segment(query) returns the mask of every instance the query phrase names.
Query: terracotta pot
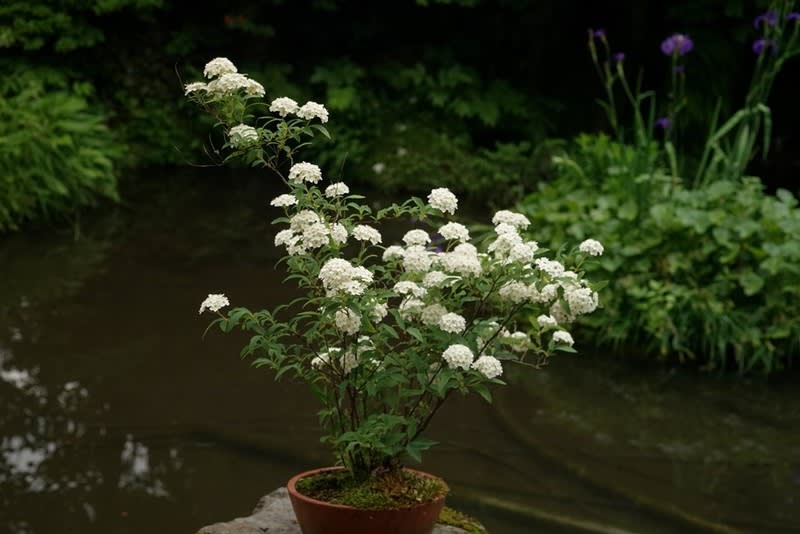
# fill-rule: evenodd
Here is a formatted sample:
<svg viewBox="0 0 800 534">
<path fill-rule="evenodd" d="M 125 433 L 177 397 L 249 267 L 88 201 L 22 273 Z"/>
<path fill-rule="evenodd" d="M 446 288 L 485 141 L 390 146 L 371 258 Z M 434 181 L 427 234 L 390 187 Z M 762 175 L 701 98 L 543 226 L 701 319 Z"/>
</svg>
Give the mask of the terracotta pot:
<svg viewBox="0 0 800 534">
<path fill-rule="evenodd" d="M 333 504 L 307 497 L 296 490 L 296 483 L 300 479 L 324 472 L 341 470 L 341 467 L 328 467 L 303 472 L 291 478 L 287 485 L 291 503 L 303 534 L 431 534 L 445 502 L 445 495 L 429 502 L 396 509 L 362 509 L 344 505 Z M 417 474 L 432 478 L 437 478 L 432 475 L 417 470 L 405 469 Z"/>
</svg>

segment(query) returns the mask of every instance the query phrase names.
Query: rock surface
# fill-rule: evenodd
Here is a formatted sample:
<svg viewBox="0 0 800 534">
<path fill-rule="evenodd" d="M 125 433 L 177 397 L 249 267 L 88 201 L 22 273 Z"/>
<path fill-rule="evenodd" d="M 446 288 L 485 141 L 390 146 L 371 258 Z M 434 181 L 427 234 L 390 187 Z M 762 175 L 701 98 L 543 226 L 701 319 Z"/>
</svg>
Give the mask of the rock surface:
<svg viewBox="0 0 800 534">
<path fill-rule="evenodd" d="M 302 534 L 294 515 L 286 488 L 281 488 L 261 498 L 251 516 L 235 519 L 225 523 L 218 523 L 201 528 L 196 534 Z M 457 527 L 437 525 L 432 534 L 464 534 L 467 532 Z"/>
</svg>

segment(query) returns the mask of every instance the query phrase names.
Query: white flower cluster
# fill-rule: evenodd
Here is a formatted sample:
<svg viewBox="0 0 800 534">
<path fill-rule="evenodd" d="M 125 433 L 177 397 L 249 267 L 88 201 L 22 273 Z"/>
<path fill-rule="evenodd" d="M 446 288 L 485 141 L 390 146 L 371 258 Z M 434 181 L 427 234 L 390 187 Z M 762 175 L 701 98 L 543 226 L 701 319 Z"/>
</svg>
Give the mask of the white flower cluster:
<svg viewBox="0 0 800 534">
<path fill-rule="evenodd" d="M 338 310 L 334 313 L 334 318 L 336 326 L 339 330 L 347 334 L 352 335 L 358 332 L 361 326 L 361 317 L 349 307 L 344 309 Z"/>
<path fill-rule="evenodd" d="M 320 167 L 314 164 L 306 162 L 295 163 L 290 169 L 289 174 L 289 181 L 297 184 L 301 184 L 304 182 L 308 182 L 314 184 L 318 183 L 322 179 L 322 175 Z"/>
<path fill-rule="evenodd" d="M 560 330 L 553 333 L 553 341 L 558 344 L 563 344 L 571 346 L 575 343 L 570 333 L 562 330 Z"/>
<path fill-rule="evenodd" d="M 413 281 L 399 281 L 393 286 L 394 291 L 401 295 L 411 295 L 419 298 L 423 297 L 427 294 L 427 290 L 421 287 Z"/>
<path fill-rule="evenodd" d="M 322 282 L 328 296 L 344 294 L 357 295 L 361 295 L 369 284 L 373 282 L 373 276 L 372 272 L 362 266 L 354 266 L 346 260 L 339 258 L 332 258 L 325 263 L 320 270 L 318 277 Z"/>
<path fill-rule="evenodd" d="M 270 205 L 276 207 L 289 207 L 297 204 L 297 200 L 295 196 L 291 194 L 282 194 L 275 198 L 270 202 Z"/>
<path fill-rule="evenodd" d="M 280 97 L 273 100 L 270 105 L 269 110 L 271 112 L 278 113 L 280 116 L 285 118 L 287 115 L 296 113 L 299 108 L 298 103 L 293 99 L 286 97 Z"/>
<path fill-rule="evenodd" d="M 259 137 L 257 130 L 249 125 L 239 124 L 239 125 L 232 127 L 229 132 L 229 140 L 232 146 L 236 148 L 246 146 L 258 141 Z"/>
<path fill-rule="evenodd" d="M 288 255 L 297 255 L 304 254 L 311 250 L 327 245 L 332 241 L 337 245 L 342 245 L 346 243 L 348 234 L 346 229 L 341 223 L 327 224 L 314 212 L 309 210 L 301 210 L 289 219 L 290 227 L 278 232 L 275 237 L 275 246 L 286 246 Z M 292 205 L 292 195 L 282 195 L 273 200 L 271 204 L 279 207 Z"/>
<path fill-rule="evenodd" d="M 443 213 L 447 213 L 454 214 L 458 205 L 457 197 L 447 188 L 437 188 L 432 190 L 428 197 L 428 202 L 431 207 Z"/>
<path fill-rule="evenodd" d="M 492 223 L 496 226 L 502 224 L 506 224 L 511 226 L 518 230 L 521 229 L 526 229 L 530 224 L 530 222 L 524 215 L 506 210 L 502 210 L 497 212 L 496 212 L 492 219 Z"/>
<path fill-rule="evenodd" d="M 206 309 L 213 312 L 217 312 L 221 309 L 225 307 L 230 305 L 228 298 L 223 294 L 209 294 L 207 298 L 202 302 L 198 313 L 202 314 Z"/>
<path fill-rule="evenodd" d="M 203 82 L 192 82 L 184 86 L 185 94 L 186 96 L 193 94 L 193 93 L 207 90 L 207 84 Z"/>
<path fill-rule="evenodd" d="M 430 236 L 426 231 L 418 229 L 407 231 L 403 238 L 404 243 L 408 246 L 423 246 L 431 242 Z"/>
<path fill-rule="evenodd" d="M 501 376 L 503 371 L 501 362 L 493 356 L 487 355 L 481 356 L 471 364 L 471 368 L 476 370 L 483 374 L 488 379 L 492 379 Z"/>
<path fill-rule="evenodd" d="M 446 308 L 440 304 L 434 303 L 423 308 L 420 312 L 420 321 L 424 324 L 430 326 L 439 326 L 442 317 L 448 313 Z"/>
<path fill-rule="evenodd" d="M 405 252 L 403 248 L 397 245 L 393 245 L 386 248 L 384 252 L 382 258 L 384 262 L 399 259 L 403 259 Z"/>
<path fill-rule="evenodd" d="M 592 239 L 588 239 L 579 244 L 579 251 L 592 256 L 598 256 L 602 255 L 604 251 L 604 247 L 599 241 Z"/>
<path fill-rule="evenodd" d="M 208 83 L 205 90 L 212 95 L 221 96 L 227 96 L 232 95 L 241 90 L 247 95 L 261 97 L 265 96 L 265 89 L 261 84 L 242 74 L 236 73 L 226 73 Z"/>
<path fill-rule="evenodd" d="M 440 287 L 444 285 L 449 281 L 455 281 L 457 277 L 448 276 L 448 275 L 440 271 L 430 271 L 424 275 L 422 282 L 423 287 L 428 288 L 433 288 Z"/>
<path fill-rule="evenodd" d="M 243 74 L 237 72 L 236 66 L 227 58 L 218 57 L 207 63 L 204 69 L 204 76 L 211 80 L 207 84 L 202 82 L 194 82 L 184 85 L 185 95 L 207 95 L 213 97 L 221 97 L 233 95 L 240 91 L 249 96 L 263 97 L 265 93 L 264 87 L 259 83 Z"/>
<path fill-rule="evenodd" d="M 341 182 L 337 182 L 328 186 L 325 191 L 325 196 L 329 198 L 333 198 L 346 195 L 350 192 L 349 187 L 345 183 Z"/>
<path fill-rule="evenodd" d="M 432 264 L 432 253 L 427 250 L 424 246 L 418 245 L 414 245 L 406 248 L 403 253 L 403 266 L 406 271 L 411 272 L 427 272 L 430 268 Z"/>
<path fill-rule="evenodd" d="M 540 328 L 544 329 L 553 328 L 557 327 L 558 323 L 557 323 L 556 319 L 551 316 L 542 314 L 537 317 L 537 322 Z"/>
<path fill-rule="evenodd" d="M 472 364 L 474 359 L 474 354 L 470 348 L 461 344 L 455 344 L 450 346 L 442 353 L 442 357 L 451 369 L 460 368 L 468 370 Z"/>
<path fill-rule="evenodd" d="M 382 242 L 382 237 L 379 231 L 367 225 L 358 225 L 353 228 L 352 233 L 355 240 L 369 242 L 372 244 L 376 245 Z"/>
<path fill-rule="evenodd" d="M 488 251 L 497 258 L 507 263 L 515 262 L 525 264 L 532 262 L 538 249 L 538 243 L 534 241 L 524 241 L 519 232 L 519 228 L 525 229 L 529 224 L 528 219 L 520 214 L 504 210 L 496 213 L 492 220 L 495 225 L 495 231 L 498 237 L 488 246 Z"/>
<path fill-rule="evenodd" d="M 325 106 L 312 101 L 308 101 L 296 111 L 297 116 L 306 120 L 311 120 L 318 117 L 322 123 L 327 123 L 329 118 L 329 114 Z"/>
<path fill-rule="evenodd" d="M 217 57 L 207 63 L 204 68 L 204 76 L 209 79 L 218 77 L 225 74 L 236 73 L 238 68 L 228 59 L 223 57 Z"/>
<path fill-rule="evenodd" d="M 438 233 L 444 238 L 450 240 L 456 240 L 462 243 L 469 241 L 470 237 L 468 229 L 464 225 L 454 222 L 450 222 L 439 228 Z"/>
<path fill-rule="evenodd" d="M 466 321 L 464 317 L 455 313 L 445 313 L 439 320 L 438 325 L 443 331 L 451 333 L 459 334 L 464 332 L 466 328 Z"/>
<path fill-rule="evenodd" d="M 476 277 L 481 275 L 483 270 L 477 249 L 471 244 L 467 243 L 463 243 L 456 246 L 452 251 L 441 254 L 439 260 L 442 268 L 449 273 L 455 273 L 465 277 Z"/>
</svg>

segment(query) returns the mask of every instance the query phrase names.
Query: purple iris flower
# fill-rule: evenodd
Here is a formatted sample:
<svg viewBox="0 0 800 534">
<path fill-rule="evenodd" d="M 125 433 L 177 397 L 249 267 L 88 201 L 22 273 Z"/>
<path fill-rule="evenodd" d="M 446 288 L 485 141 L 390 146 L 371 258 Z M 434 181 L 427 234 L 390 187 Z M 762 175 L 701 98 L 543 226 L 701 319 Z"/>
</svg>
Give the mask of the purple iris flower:
<svg viewBox="0 0 800 534">
<path fill-rule="evenodd" d="M 800 13 L 796 12 L 792 12 L 787 15 L 786 20 L 789 22 L 796 22 L 794 23 L 800 22 Z"/>
<path fill-rule="evenodd" d="M 661 44 L 661 50 L 666 56 L 678 55 L 683 56 L 692 50 L 694 46 L 692 39 L 688 35 L 677 33 L 664 40 Z"/>
<path fill-rule="evenodd" d="M 757 30 L 762 26 L 774 26 L 777 24 L 778 18 L 777 12 L 773 10 L 770 10 L 765 13 L 756 17 L 754 20 L 754 25 Z"/>
<path fill-rule="evenodd" d="M 667 117 L 661 117 L 655 121 L 655 126 L 661 128 L 665 130 L 669 128 L 671 125 L 671 119 Z"/>
<path fill-rule="evenodd" d="M 758 39 L 753 42 L 752 48 L 753 52 L 757 55 L 761 55 L 771 47 L 773 55 L 777 53 L 777 45 L 774 41 L 766 39 Z"/>
<path fill-rule="evenodd" d="M 620 63 L 624 61 L 625 57 L 625 53 L 623 52 L 618 52 L 613 55 L 613 59 L 615 63 Z"/>
</svg>

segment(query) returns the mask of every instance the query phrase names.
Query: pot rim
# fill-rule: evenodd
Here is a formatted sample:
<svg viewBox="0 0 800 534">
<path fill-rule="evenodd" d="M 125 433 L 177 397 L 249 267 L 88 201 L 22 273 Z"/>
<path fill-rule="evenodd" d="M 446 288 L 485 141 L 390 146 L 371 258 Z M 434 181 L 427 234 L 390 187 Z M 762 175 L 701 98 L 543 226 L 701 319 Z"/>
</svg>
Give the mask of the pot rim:
<svg viewBox="0 0 800 534">
<path fill-rule="evenodd" d="M 401 506 L 394 508 L 360 508 L 348 505 L 336 504 L 312 498 L 298 491 L 295 484 L 301 479 L 321 473 L 333 471 L 343 471 L 345 467 L 337 466 L 311 469 L 294 475 L 287 483 L 287 489 L 291 496 L 300 500 L 317 506 L 321 506 L 344 510 L 371 511 L 399 511 L 419 508 L 433 504 L 439 501 L 444 501 L 449 493 L 450 489 L 443 479 L 427 472 L 407 467 L 403 467 L 403 471 L 409 471 L 429 478 L 438 480 L 444 487 L 444 493 L 437 498 L 411 505 Z"/>
</svg>

